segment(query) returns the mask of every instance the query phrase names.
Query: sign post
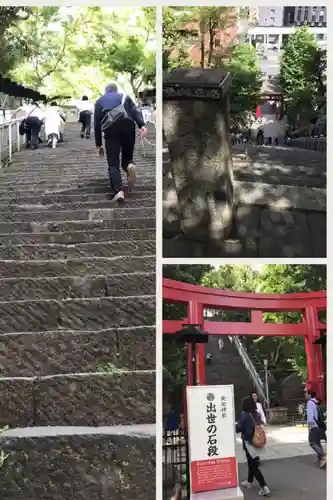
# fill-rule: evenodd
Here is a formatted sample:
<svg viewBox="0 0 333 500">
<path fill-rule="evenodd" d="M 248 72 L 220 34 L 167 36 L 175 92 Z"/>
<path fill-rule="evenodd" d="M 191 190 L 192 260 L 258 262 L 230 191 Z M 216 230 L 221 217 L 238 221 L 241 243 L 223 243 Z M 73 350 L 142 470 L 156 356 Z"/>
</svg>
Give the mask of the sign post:
<svg viewBox="0 0 333 500">
<path fill-rule="evenodd" d="M 237 500 L 243 499 L 243 495 L 238 485 L 238 480 L 235 441 L 235 425 L 234 394 L 233 385 L 218 386 L 187 386 L 187 408 L 189 449 L 191 496 L 191 500 L 220 500 L 224 499 Z"/>
</svg>

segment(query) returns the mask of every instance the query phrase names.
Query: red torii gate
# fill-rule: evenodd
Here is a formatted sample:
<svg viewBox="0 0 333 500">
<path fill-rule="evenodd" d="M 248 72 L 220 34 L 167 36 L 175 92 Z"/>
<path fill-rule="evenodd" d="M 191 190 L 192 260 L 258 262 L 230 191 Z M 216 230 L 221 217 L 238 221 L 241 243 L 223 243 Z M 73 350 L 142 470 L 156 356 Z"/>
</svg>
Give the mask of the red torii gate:
<svg viewBox="0 0 333 500">
<path fill-rule="evenodd" d="M 163 334 L 173 334 L 182 329 L 185 324 L 198 324 L 202 330 L 211 335 L 292 336 L 304 336 L 308 370 L 307 388 L 315 391 L 319 399 L 324 400 L 325 396 L 324 381 L 324 370 L 321 346 L 316 343 L 321 337 L 321 331 L 326 335 L 326 325 L 318 320 L 318 313 L 327 309 L 326 291 L 318 292 L 279 294 L 271 294 L 236 292 L 205 287 L 200 285 L 193 285 L 163 278 L 163 301 L 172 303 L 179 302 L 188 304 L 188 317 L 183 320 L 163 320 Z M 220 322 L 204 319 L 204 308 L 246 310 L 251 312 L 251 322 Z M 263 312 L 295 312 L 302 312 L 303 321 L 298 324 L 265 323 L 262 316 Z M 198 344 L 196 348 L 197 372 L 197 380 L 200 385 L 205 385 L 205 350 L 203 344 Z M 191 365 L 192 361 L 191 348 L 188 348 L 188 385 L 193 385 L 193 379 Z"/>
</svg>

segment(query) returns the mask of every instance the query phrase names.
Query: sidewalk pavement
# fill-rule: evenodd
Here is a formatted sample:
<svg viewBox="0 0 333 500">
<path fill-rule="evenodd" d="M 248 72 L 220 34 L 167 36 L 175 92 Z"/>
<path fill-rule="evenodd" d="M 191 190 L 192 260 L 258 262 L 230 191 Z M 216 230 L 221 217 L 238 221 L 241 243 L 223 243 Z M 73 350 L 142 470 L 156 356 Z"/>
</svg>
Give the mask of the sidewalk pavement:
<svg viewBox="0 0 333 500">
<path fill-rule="evenodd" d="M 315 456 L 309 456 L 301 455 L 297 457 L 265 461 L 262 468 L 262 472 L 268 485 L 271 490 L 271 498 L 275 500 L 326 500 L 326 470 L 322 470 L 315 462 Z M 257 488 L 250 489 L 244 489 L 244 500 L 254 500 L 258 499 Z M 247 468 L 245 464 L 239 464 L 239 477 L 240 481 L 246 479 L 247 472 Z"/>
<path fill-rule="evenodd" d="M 314 453 L 308 443 L 308 431 L 307 427 L 290 427 L 276 426 L 272 427 L 268 426 L 266 429 L 267 439 L 265 450 L 260 456 L 262 461 L 313 455 L 313 459 L 315 459 Z M 239 464 L 246 462 L 246 459 L 242 447 L 241 439 L 239 435 L 237 435 L 236 448 L 236 456 Z"/>
</svg>

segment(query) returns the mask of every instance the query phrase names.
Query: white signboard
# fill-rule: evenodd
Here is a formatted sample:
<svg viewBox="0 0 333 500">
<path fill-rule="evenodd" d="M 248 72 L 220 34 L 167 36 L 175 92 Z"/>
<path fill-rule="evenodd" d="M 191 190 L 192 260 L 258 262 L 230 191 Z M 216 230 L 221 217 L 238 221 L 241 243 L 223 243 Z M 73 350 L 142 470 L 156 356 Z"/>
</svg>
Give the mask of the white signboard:
<svg viewBox="0 0 333 500">
<path fill-rule="evenodd" d="M 234 399 L 234 390 L 232 385 L 213 386 L 187 386 L 187 408 L 191 486 L 192 493 L 237 487 L 237 471 L 235 443 L 235 422 Z"/>
</svg>

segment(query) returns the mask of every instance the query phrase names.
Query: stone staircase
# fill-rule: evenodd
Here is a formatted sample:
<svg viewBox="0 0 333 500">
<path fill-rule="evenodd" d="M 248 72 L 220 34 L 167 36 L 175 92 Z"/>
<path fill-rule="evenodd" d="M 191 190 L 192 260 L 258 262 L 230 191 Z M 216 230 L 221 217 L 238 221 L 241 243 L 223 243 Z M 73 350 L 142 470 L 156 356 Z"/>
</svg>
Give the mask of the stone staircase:
<svg viewBox="0 0 333 500">
<path fill-rule="evenodd" d="M 38 151 L 23 150 L 14 155 L 14 163 L 0 172 L 0 427 L 10 426 L 2 435 L 0 447 L 8 456 L 0 470 L 0 500 L 64 500 L 155 499 L 155 181 L 155 152 L 151 146 L 137 145 L 135 158 L 138 169 L 138 183 L 121 206 L 113 205 L 108 198 L 108 180 L 106 160 L 97 157 L 93 141 L 79 138 L 78 125 L 68 123 L 64 142 L 55 151 L 43 145 Z M 149 130 L 148 139 L 154 143 L 154 130 Z"/>
<path fill-rule="evenodd" d="M 164 180 L 163 224 L 164 242 L 163 254 L 164 258 L 182 257 L 326 257 L 326 155 L 318 152 L 283 146 L 275 147 L 259 147 L 242 144 L 233 147 L 233 167 L 236 202 L 233 228 L 228 239 L 220 244 L 218 248 L 214 248 L 204 242 L 188 240 L 182 236 L 181 232 L 178 202 L 171 175 L 168 151 L 164 149 L 163 158 Z"/>
</svg>

